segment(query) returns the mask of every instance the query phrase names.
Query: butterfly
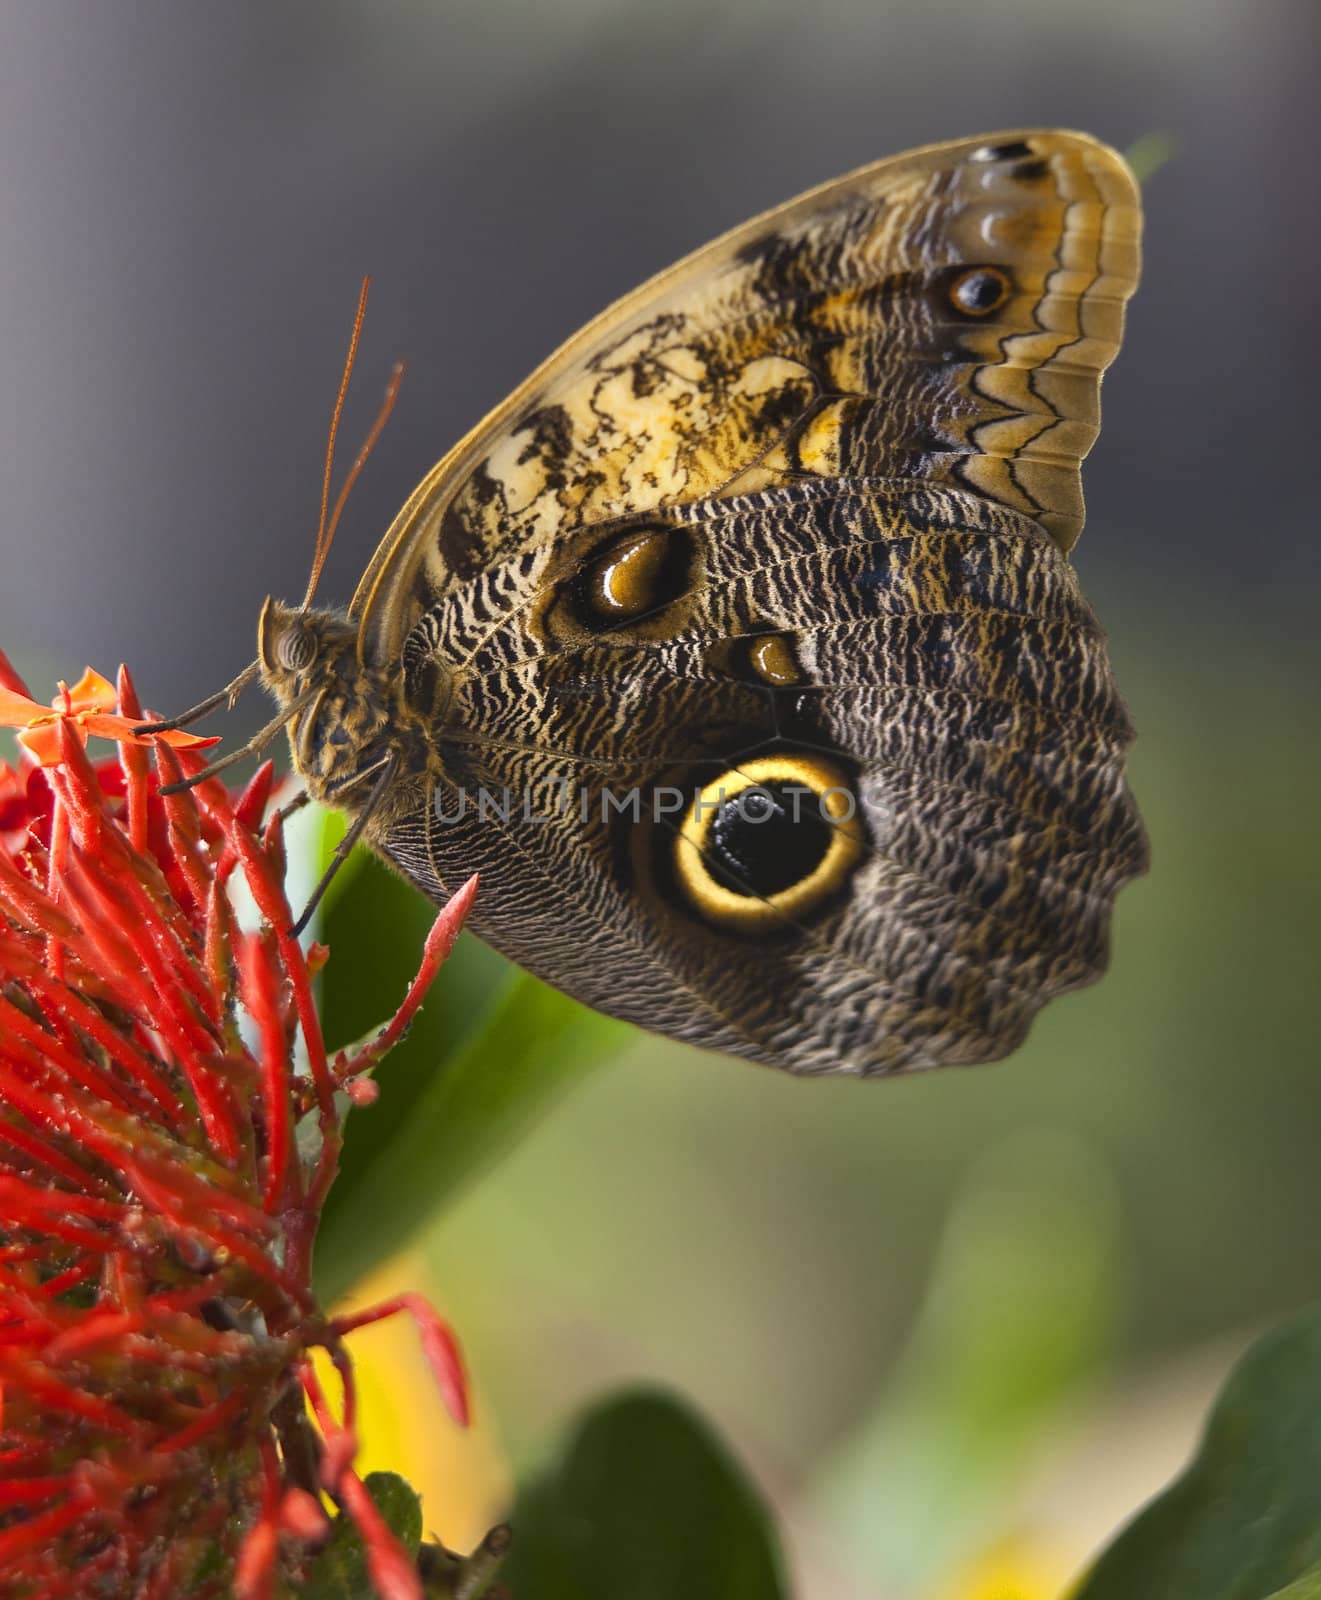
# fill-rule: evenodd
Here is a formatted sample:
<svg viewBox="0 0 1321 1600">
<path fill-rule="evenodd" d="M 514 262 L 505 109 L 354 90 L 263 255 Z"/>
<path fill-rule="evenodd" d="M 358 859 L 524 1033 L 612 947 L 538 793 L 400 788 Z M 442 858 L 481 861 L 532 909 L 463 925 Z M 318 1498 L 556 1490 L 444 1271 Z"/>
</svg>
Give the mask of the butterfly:
<svg viewBox="0 0 1321 1600">
<path fill-rule="evenodd" d="M 1069 554 L 1084 522 L 1079 465 L 1098 433 L 1100 377 L 1117 352 L 1139 265 L 1140 197 L 1120 155 L 1081 133 L 1026 130 L 930 146 L 860 169 L 748 222 L 658 276 L 590 322 L 442 459 L 403 505 L 343 612 L 312 607 L 310 591 L 301 606 L 265 601 L 254 673 L 277 701 L 296 767 L 312 797 L 348 812 L 359 835 L 434 901 L 481 871 L 473 926 L 498 949 L 572 996 L 660 1033 L 800 1073 L 882 1074 L 1004 1056 L 1046 999 L 1100 975 L 1115 892 L 1146 867 L 1145 835 L 1122 771 L 1132 729 Z"/>
</svg>

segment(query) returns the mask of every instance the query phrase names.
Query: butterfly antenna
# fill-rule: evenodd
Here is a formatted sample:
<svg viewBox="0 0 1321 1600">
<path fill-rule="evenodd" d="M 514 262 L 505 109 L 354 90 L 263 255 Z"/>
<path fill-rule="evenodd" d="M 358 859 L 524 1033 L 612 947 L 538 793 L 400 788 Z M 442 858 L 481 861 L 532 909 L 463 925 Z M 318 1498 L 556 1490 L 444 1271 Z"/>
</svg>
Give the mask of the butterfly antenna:
<svg viewBox="0 0 1321 1600">
<path fill-rule="evenodd" d="M 303 606 L 306 610 L 323 561 L 333 539 L 343 510 L 352 489 L 371 454 L 393 410 L 405 368 L 404 363 L 396 362 L 391 372 L 380 409 L 363 443 L 348 472 L 327 523 L 324 539 Z"/>
<path fill-rule="evenodd" d="M 350 342 L 332 415 L 323 478 L 320 515 L 310 578 L 299 610 L 308 610 L 347 499 L 392 413 L 405 369 L 403 362 L 397 362 L 391 372 L 380 409 L 351 466 L 332 509 L 329 501 L 338 431 L 355 360 L 370 287 L 370 276 L 363 276 Z M 169 721 L 146 723 L 133 730 L 140 734 L 165 732 L 191 725 L 225 702 L 231 710 L 237 697 L 259 674 L 260 662 L 254 661 L 223 689 Z M 261 746 L 251 743 L 199 774 L 163 792 L 191 786 Z M 295 708 L 287 708 L 281 720 L 291 718 Z"/>
<path fill-rule="evenodd" d="M 327 532 L 331 485 L 337 436 L 356 355 L 370 287 L 370 276 L 363 276 L 348 350 L 330 423 L 323 477 L 320 514 L 310 577 L 301 608 L 304 612 L 310 604 L 329 550 L 330 536 Z"/>
</svg>

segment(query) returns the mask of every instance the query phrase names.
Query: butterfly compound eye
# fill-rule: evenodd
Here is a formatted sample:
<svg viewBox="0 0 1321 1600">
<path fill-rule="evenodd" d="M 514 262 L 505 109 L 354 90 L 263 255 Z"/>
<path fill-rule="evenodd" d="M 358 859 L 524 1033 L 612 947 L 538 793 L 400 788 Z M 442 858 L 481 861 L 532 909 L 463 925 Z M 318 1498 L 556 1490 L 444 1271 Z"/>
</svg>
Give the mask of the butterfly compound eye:
<svg viewBox="0 0 1321 1600">
<path fill-rule="evenodd" d="M 293 623 L 277 636 L 274 652 L 276 663 L 280 668 L 290 672 L 300 672 L 309 667 L 316 658 L 317 646 L 314 635 L 306 627 Z"/>
<path fill-rule="evenodd" d="M 843 770 L 817 756 L 787 754 L 751 760 L 720 775 L 697 794 L 676 839 L 674 863 L 679 890 L 705 919 L 725 928 L 773 932 L 813 912 L 842 888 L 862 857 L 864 839 L 853 784 Z"/>
</svg>

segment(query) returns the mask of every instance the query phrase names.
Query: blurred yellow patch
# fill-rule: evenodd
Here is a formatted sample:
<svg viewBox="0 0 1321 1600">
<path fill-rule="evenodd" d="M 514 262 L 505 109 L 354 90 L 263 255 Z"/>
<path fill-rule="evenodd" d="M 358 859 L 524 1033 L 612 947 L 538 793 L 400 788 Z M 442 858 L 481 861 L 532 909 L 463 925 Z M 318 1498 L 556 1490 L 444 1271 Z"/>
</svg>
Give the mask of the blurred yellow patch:
<svg viewBox="0 0 1321 1600">
<path fill-rule="evenodd" d="M 351 1333 L 345 1340 L 354 1362 L 358 1395 L 359 1472 L 392 1471 L 404 1477 L 422 1497 L 424 1533 L 463 1553 L 473 1548 L 489 1528 L 507 1514 L 513 1495 L 507 1459 L 479 1390 L 474 1396 L 472 1426 L 461 1430 L 447 1414 L 421 1350 L 417 1329 L 409 1315 L 401 1314 Z M 333 1309 L 335 1314 L 362 1309 L 409 1289 L 421 1292 L 443 1311 L 440 1297 L 422 1256 L 404 1253 L 364 1280 Z M 332 1366 L 317 1352 L 316 1372 L 338 1412 L 339 1383 Z M 462 1343 L 463 1329 L 455 1328 Z"/>
<path fill-rule="evenodd" d="M 1014 1538 L 1001 1541 L 983 1553 L 947 1586 L 940 1589 L 934 1600 L 1065 1600 L 1069 1577 L 1068 1568 L 1039 1545 L 1025 1539 Z"/>
</svg>

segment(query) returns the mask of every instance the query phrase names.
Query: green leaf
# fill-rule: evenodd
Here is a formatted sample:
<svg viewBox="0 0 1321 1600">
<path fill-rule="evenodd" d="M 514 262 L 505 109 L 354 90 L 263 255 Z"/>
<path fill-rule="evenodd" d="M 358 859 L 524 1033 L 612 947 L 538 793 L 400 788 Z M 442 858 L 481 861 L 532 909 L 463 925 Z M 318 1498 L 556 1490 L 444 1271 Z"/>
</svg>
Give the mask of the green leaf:
<svg viewBox="0 0 1321 1600">
<path fill-rule="evenodd" d="M 596 1015 L 515 968 L 466 933 L 461 937 L 407 1035 L 375 1071 L 382 1090 L 376 1104 L 348 1116 L 344 1152 L 321 1226 L 316 1257 L 317 1291 L 331 1301 L 374 1265 L 397 1250 L 417 1227 L 531 1124 L 555 1097 L 596 1068 L 629 1037 L 625 1026 Z M 329 1048 L 337 1049 L 370 1033 L 391 1015 L 415 973 L 436 908 L 367 851 L 357 851 L 337 876 L 324 905 L 320 935 L 332 951 L 323 982 L 321 1014 Z M 329 819 L 321 847 L 327 857 L 340 828 L 339 819 Z"/>
<path fill-rule="evenodd" d="M 364 1544 L 354 1522 L 343 1513 L 335 1519 L 329 1541 L 318 1556 L 306 1583 L 294 1590 L 299 1600 L 378 1600 L 378 1592 L 369 1581 Z M 410 1555 L 416 1555 L 421 1541 L 422 1515 L 419 1497 L 403 1479 L 393 1473 L 379 1472 L 367 1475 L 365 1487 L 389 1527 Z"/>
<path fill-rule="evenodd" d="M 1043 1437 L 1097 1366 L 1108 1345 L 1116 1305 L 1117 1197 L 1109 1174 L 1084 1142 L 1061 1130 L 1029 1127 L 999 1142 L 970 1168 L 956 1194 L 907 1349 L 875 1399 L 818 1474 L 815 1503 L 836 1544 L 879 1594 L 929 1593 L 943 1575 L 993 1541 L 1006 1516 L 1005 1498 L 1041 1447 Z"/>
<path fill-rule="evenodd" d="M 634 1392 L 603 1402 L 582 1421 L 560 1457 L 521 1497 L 513 1519 L 514 1547 L 500 1575 L 519 1600 L 737 1600 L 786 1600 L 777 1541 L 767 1511 L 755 1490 L 707 1427 L 675 1400 L 655 1392 Z"/>
<path fill-rule="evenodd" d="M 1317 1307 L 1258 1341 L 1233 1371 L 1212 1413 L 1199 1452 L 1183 1475 L 1136 1518 L 1099 1560 L 1075 1600 L 1268 1600 L 1310 1600 L 1321 1594 L 1321 1306 Z"/>
<path fill-rule="evenodd" d="M 1321 1600 L 1321 1562 L 1308 1568 L 1307 1572 L 1285 1588 L 1274 1592 L 1265 1600 Z"/>
</svg>

